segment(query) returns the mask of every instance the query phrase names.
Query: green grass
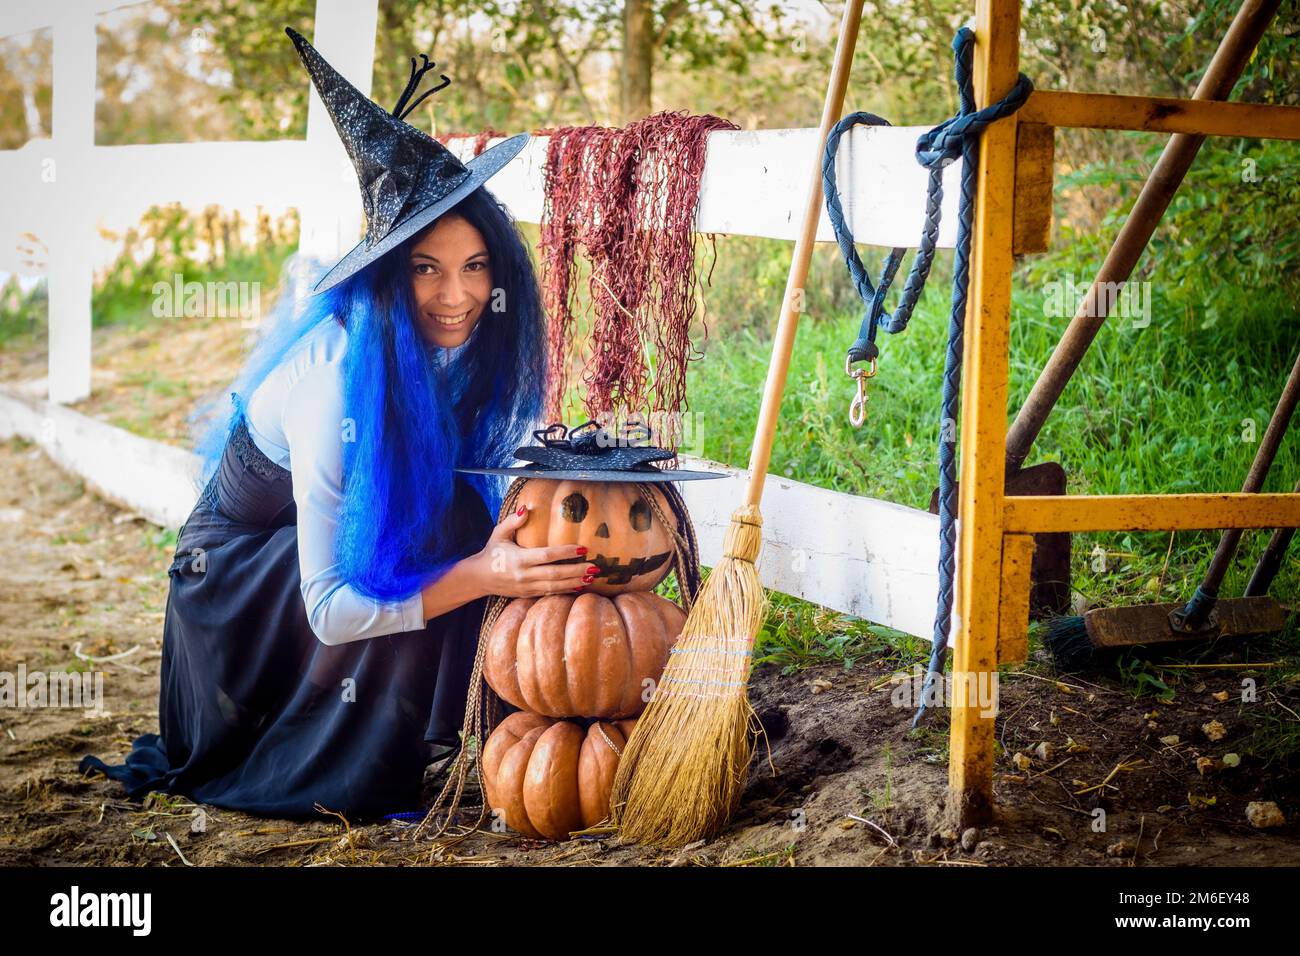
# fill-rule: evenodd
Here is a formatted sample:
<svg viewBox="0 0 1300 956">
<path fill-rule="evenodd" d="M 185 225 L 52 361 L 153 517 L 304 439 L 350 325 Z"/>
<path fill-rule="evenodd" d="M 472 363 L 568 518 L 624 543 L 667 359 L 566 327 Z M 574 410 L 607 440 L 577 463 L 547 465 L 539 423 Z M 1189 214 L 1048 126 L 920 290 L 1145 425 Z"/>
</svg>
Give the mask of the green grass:
<svg viewBox="0 0 1300 956">
<path fill-rule="evenodd" d="M 929 643 L 904 633 L 848 615 L 840 614 L 803 600 L 776 592 L 771 592 L 771 604 L 755 644 L 755 664 L 772 663 L 779 665 L 783 674 L 790 675 L 814 664 L 838 663 L 847 671 L 858 661 L 885 662 L 902 669 L 928 657 Z"/>
<path fill-rule="evenodd" d="M 147 544 L 157 550 L 161 556 L 170 557 L 174 552 L 177 545 L 179 529 L 171 528 L 150 528 L 143 533 Z"/>
<path fill-rule="evenodd" d="M 1122 655 L 1116 665 L 1121 685 L 1133 695 L 1135 699 L 1150 697 L 1161 703 L 1168 704 L 1176 699 L 1176 691 L 1164 678 L 1158 667 L 1149 660 L 1130 652 Z"/>
<path fill-rule="evenodd" d="M 1242 752 L 1256 759 L 1262 767 L 1272 766 L 1291 767 L 1300 765 L 1300 721 L 1295 719 L 1295 708 L 1286 709 L 1275 705 L 1258 706 L 1242 704 L 1243 715 L 1249 728 L 1247 736 L 1238 747 Z M 1299 694 L 1292 693 L 1290 702 L 1294 705 Z"/>
<path fill-rule="evenodd" d="M 882 747 L 882 753 L 885 763 L 885 778 L 883 784 L 883 789 L 879 791 L 862 787 L 860 791 L 865 801 L 874 811 L 887 811 L 893 807 L 893 755 L 890 743 L 886 742 Z"/>
<path fill-rule="evenodd" d="M 1150 325 L 1141 329 L 1124 318 L 1104 326 L 1035 445 L 1029 463 L 1056 460 L 1066 468 L 1071 495 L 1239 491 L 1300 342 L 1300 311 L 1265 292 L 1241 295 L 1242 313 L 1232 322 L 1205 323 L 1158 272 L 1151 279 Z M 787 379 L 770 472 L 823 487 L 925 508 L 937 481 L 938 416 L 949 293 L 948 261 L 940 261 L 908 330 L 897 336 L 882 335 L 878 376 L 871 382 L 867 424 L 855 430 L 846 417 L 852 390 L 843 370 L 845 348 L 856 337 L 861 312 L 830 306 L 842 296 L 832 288 L 819 298 L 814 280 L 838 287 L 843 276 L 813 276 Z M 1167 533 L 1074 534 L 1072 567 L 1073 587 L 1094 607 L 1190 598 L 1219 539 L 1217 531 Z M 688 394 L 697 440 L 690 452 L 740 468 L 747 467 L 771 346 L 768 330 L 745 327 L 710 337 L 705 357 L 689 366 Z M 1068 320 L 1046 314 L 1050 283 L 1071 273 L 1040 262 L 1016 275 L 1012 320 L 1008 424 L 1028 393 Z M 768 658 L 788 664 L 850 655 L 842 623 L 781 597 L 764 627 Z M 1222 590 L 1225 595 L 1240 594 L 1268 538 L 1267 531 L 1247 533 Z M 1290 491 L 1300 473 L 1300 444 L 1293 428 L 1274 464 L 1265 491 Z M 1271 593 L 1287 601 L 1300 594 L 1300 561 L 1292 551 Z"/>
<path fill-rule="evenodd" d="M 947 725 L 941 722 L 931 721 L 907 730 L 907 737 L 918 744 L 917 755 L 926 763 L 947 764 L 949 757 L 949 739 Z"/>
</svg>

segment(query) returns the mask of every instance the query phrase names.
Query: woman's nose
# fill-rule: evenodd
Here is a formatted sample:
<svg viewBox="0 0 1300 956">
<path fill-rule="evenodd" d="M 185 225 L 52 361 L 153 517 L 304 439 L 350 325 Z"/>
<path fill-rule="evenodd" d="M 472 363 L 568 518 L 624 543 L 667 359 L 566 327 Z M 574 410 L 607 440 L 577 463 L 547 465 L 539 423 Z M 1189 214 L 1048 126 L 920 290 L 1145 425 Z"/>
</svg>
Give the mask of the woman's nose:
<svg viewBox="0 0 1300 956">
<path fill-rule="evenodd" d="M 440 285 L 438 299 L 441 305 L 455 307 L 462 305 L 464 301 L 464 290 L 460 277 L 454 274 L 446 277 Z"/>
</svg>

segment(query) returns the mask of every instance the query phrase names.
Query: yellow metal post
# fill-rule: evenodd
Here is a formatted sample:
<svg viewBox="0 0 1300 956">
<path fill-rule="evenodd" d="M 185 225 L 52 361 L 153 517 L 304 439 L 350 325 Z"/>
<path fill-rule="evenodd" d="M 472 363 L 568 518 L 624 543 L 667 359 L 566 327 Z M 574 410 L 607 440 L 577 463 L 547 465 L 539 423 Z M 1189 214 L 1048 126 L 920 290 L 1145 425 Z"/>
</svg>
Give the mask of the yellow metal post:
<svg viewBox="0 0 1300 956">
<path fill-rule="evenodd" d="M 1003 581 L 1000 601 L 997 664 L 1022 663 L 1028 656 L 1028 632 L 1032 561 L 1036 545 L 1034 535 L 1020 534 L 1006 534 L 1003 538 Z"/>
<path fill-rule="evenodd" d="M 993 123 L 982 136 L 973 237 L 972 276 L 964 342 L 958 557 L 960 624 L 953 661 L 948 815 L 959 828 L 988 822 L 992 814 L 992 769 L 995 714 L 978 693 L 996 681 L 1002 565 L 1009 329 L 1016 136 L 1015 116 Z M 1017 79 L 1019 63 L 1019 0 L 978 0 L 973 80 L 978 109 L 1005 96 Z"/>
<path fill-rule="evenodd" d="M 1017 184 L 1035 196 L 1020 196 L 1022 244 L 1032 250 L 1042 229 L 1040 173 L 1050 169 L 1050 149 L 1045 159 L 1027 147 L 1021 157 L 1030 167 L 1017 174 L 1017 131 L 1022 122 L 1041 151 L 1047 135 L 1033 124 L 1161 131 L 1197 135 L 1259 136 L 1300 140 L 1300 108 L 1061 92 L 1035 92 L 1023 110 L 986 128 L 981 144 L 964 351 L 956 608 L 961 618 L 953 660 L 948 816 L 956 826 L 980 825 L 991 819 L 995 708 L 988 704 L 999 661 L 1023 660 L 1033 534 L 1042 532 L 1277 527 L 1300 527 L 1300 493 L 1205 493 L 1176 495 L 1004 496 L 1010 303 Z M 1014 85 L 1019 67 L 1019 0 L 976 0 L 975 101 L 980 108 L 1002 97 Z M 1258 5 L 1244 8 L 1234 24 L 1259 18 Z"/>
</svg>

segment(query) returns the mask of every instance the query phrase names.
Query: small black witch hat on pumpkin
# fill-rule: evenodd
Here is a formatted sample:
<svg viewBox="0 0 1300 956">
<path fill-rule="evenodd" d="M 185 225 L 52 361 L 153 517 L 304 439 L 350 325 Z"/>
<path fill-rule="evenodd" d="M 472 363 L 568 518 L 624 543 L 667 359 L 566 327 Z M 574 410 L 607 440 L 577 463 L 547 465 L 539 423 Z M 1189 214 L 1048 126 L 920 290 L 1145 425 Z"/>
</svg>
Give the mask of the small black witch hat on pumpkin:
<svg viewBox="0 0 1300 956">
<path fill-rule="evenodd" d="M 302 35 L 286 27 L 356 170 L 360 183 L 366 219 L 366 237 L 321 278 L 312 291 L 318 295 L 359 271 L 444 214 L 495 174 L 520 152 L 531 137 L 523 132 L 488 149 L 464 164 L 446 146 L 403 120 L 419 103 L 451 82 L 444 74 L 442 83 L 414 96 L 424 75 L 435 67 L 424 54 L 411 60 L 411 76 L 392 113 L 370 100 L 338 73 Z"/>
<path fill-rule="evenodd" d="M 533 433 L 539 444 L 517 448 L 514 456 L 531 464 L 525 466 L 508 468 L 458 468 L 454 470 L 465 473 L 511 475 L 523 477 L 604 482 L 666 482 L 720 478 L 726 477 L 725 473 L 693 470 L 662 469 L 651 463 L 675 458 L 673 451 L 647 444 L 650 434 L 648 427 L 639 423 L 625 425 L 621 434 L 616 436 L 593 419 L 570 430 L 560 422 Z"/>
</svg>

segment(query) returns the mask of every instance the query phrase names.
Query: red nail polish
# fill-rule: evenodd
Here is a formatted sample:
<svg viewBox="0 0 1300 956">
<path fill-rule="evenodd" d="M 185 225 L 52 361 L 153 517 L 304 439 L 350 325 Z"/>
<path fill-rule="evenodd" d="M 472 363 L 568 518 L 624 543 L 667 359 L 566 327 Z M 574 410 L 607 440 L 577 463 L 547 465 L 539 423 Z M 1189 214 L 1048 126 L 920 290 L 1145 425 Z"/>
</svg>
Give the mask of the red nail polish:
<svg viewBox="0 0 1300 956">
<path fill-rule="evenodd" d="M 594 575 L 587 575 L 589 576 L 584 576 L 583 580 L 584 584 L 590 584 L 594 579 Z"/>
<path fill-rule="evenodd" d="M 516 512 L 517 516 L 521 516 L 525 513 L 526 507 L 521 505 Z"/>
<path fill-rule="evenodd" d="M 586 571 L 587 574 L 593 576 L 599 573 L 600 569 L 596 566 L 589 566 Z"/>
<path fill-rule="evenodd" d="M 581 557 L 586 555 L 588 550 L 585 546 L 579 546 L 577 549 L 577 555 Z"/>
</svg>

